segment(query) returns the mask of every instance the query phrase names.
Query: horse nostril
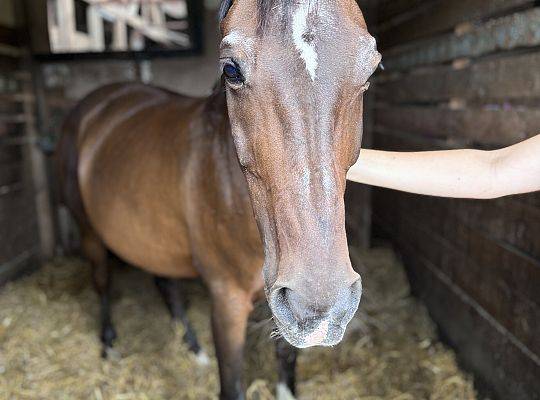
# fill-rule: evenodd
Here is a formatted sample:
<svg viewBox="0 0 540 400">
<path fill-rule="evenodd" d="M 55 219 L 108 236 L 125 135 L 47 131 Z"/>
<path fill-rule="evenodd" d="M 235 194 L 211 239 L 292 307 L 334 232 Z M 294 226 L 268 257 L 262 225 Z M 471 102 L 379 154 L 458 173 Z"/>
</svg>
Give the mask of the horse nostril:
<svg viewBox="0 0 540 400">
<path fill-rule="evenodd" d="M 283 295 L 287 305 L 291 311 L 295 319 L 299 322 L 305 322 L 311 319 L 318 318 L 322 313 L 316 308 L 315 303 L 311 304 L 302 296 L 298 292 L 291 289 L 286 288 Z"/>
<path fill-rule="evenodd" d="M 282 323 L 291 323 L 300 324 L 310 322 L 308 321 L 319 319 L 328 314 L 329 308 L 321 305 L 318 299 L 308 299 L 298 292 L 292 289 L 285 287 L 277 289 L 272 297 L 271 305 L 276 316 Z"/>
<path fill-rule="evenodd" d="M 288 287 L 281 287 L 274 290 L 270 300 L 270 304 L 275 315 L 282 323 L 287 324 L 293 323 L 298 324 L 308 323 L 312 321 L 328 317 L 338 323 L 352 316 L 356 310 L 361 296 L 362 288 L 360 278 L 350 286 L 341 288 L 332 295 L 328 293 L 324 295 L 309 296 L 310 292 L 305 293 Z"/>
<path fill-rule="evenodd" d="M 292 312 L 288 292 L 292 291 L 290 289 L 285 287 L 282 287 L 275 290 L 271 297 L 270 301 L 270 305 L 274 314 L 279 321 L 284 324 L 289 324 L 294 321 L 295 317 Z"/>
</svg>

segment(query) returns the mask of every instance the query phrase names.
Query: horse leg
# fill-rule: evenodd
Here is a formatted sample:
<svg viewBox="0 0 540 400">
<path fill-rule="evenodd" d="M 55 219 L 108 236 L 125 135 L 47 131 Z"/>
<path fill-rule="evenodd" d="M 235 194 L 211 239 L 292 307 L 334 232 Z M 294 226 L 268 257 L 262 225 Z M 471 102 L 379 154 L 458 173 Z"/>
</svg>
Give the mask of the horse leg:
<svg viewBox="0 0 540 400">
<path fill-rule="evenodd" d="M 155 282 L 157 287 L 163 298 L 174 322 L 182 322 L 185 331 L 183 339 L 190 351 L 196 354 L 200 362 L 204 364 L 209 362 L 206 355 L 202 350 L 195 333 L 188 319 L 186 311 L 186 299 L 181 287 L 181 281 L 177 279 L 169 279 L 155 276 Z"/>
<path fill-rule="evenodd" d="M 213 335 L 218 362 L 221 388 L 220 400 L 244 400 L 243 369 L 243 355 L 248 317 L 252 309 L 252 302 L 250 296 L 240 289 L 230 289 L 226 290 L 222 288 L 217 292 L 212 292 L 212 321 Z"/>
<path fill-rule="evenodd" d="M 276 342 L 276 352 L 278 363 L 278 383 L 276 393 L 277 400 L 289 400 L 294 399 L 296 392 L 295 372 L 297 356 L 297 349 L 289 344 L 285 339 L 279 338 Z"/>
<path fill-rule="evenodd" d="M 109 351 L 112 347 L 117 335 L 111 320 L 110 292 L 111 280 L 111 268 L 107 260 L 107 251 L 103 243 L 91 229 L 84 229 L 81 236 L 81 246 L 84 256 L 91 262 L 94 287 L 99 297 L 100 301 L 101 334 L 100 338 L 103 345 L 102 357 L 106 358 Z"/>
</svg>

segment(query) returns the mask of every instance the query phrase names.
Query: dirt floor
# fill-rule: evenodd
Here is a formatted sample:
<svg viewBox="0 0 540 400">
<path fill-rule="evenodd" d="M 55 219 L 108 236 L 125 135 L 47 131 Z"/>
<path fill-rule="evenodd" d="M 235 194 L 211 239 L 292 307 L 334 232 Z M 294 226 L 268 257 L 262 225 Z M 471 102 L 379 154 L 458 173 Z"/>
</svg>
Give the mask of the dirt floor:
<svg viewBox="0 0 540 400">
<path fill-rule="evenodd" d="M 89 265 L 77 259 L 57 259 L 35 274 L 0 289 L 0 399 L 94 399 L 98 400 L 159 399 L 216 399 L 218 390 L 217 370 L 209 325 L 209 304 L 203 288 L 195 282 L 188 287 L 190 301 L 189 316 L 211 361 L 207 367 L 200 366 L 181 341 L 182 328 L 172 323 L 150 276 L 127 267 L 120 268 L 115 272 L 113 316 L 119 336 L 113 356 L 107 362 L 101 359 L 97 328 L 98 304 L 90 282 Z M 319 348 L 301 351 L 298 364 L 299 399 L 420 400 L 476 399 L 471 378 L 458 369 L 453 352 L 438 342 L 433 324 L 423 306 L 411 297 L 403 269 L 388 249 L 376 249 L 366 253 L 351 252 L 353 260 L 363 260 L 359 269 L 363 278 L 364 292 L 359 312 L 350 325 L 344 342 L 333 348 Z M 250 322 L 246 368 L 248 383 L 248 399 L 273 399 L 276 373 L 271 323 L 261 316 L 267 314 L 263 304 L 257 311 L 260 319 Z"/>
</svg>

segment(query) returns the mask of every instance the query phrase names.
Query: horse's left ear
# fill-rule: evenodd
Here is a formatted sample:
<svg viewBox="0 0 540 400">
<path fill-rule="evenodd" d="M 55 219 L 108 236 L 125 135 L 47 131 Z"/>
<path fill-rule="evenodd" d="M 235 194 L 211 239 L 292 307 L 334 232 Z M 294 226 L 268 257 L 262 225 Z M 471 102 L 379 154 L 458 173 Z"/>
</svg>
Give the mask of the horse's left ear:
<svg viewBox="0 0 540 400">
<path fill-rule="evenodd" d="M 222 0 L 220 6 L 218 16 L 220 24 L 226 16 L 233 3 L 234 0 Z"/>
</svg>

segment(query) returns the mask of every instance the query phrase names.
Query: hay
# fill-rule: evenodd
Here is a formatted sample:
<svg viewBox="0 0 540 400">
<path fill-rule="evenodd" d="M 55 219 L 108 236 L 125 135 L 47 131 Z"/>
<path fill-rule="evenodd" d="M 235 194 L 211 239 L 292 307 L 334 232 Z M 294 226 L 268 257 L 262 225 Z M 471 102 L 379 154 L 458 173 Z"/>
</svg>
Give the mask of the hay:
<svg viewBox="0 0 540 400">
<path fill-rule="evenodd" d="M 86 263 L 76 259 L 59 259 L 46 265 L 38 273 L 7 286 L 0 291 L 0 399 L 59 399 L 133 400 L 154 399 L 215 399 L 218 391 L 217 366 L 215 362 L 208 317 L 209 303 L 203 288 L 197 284 L 189 285 L 190 308 L 189 316 L 204 348 L 212 357 L 208 367 L 199 366 L 181 341 L 182 328 L 173 325 L 149 275 L 129 268 L 121 268 L 115 273 L 114 318 L 119 336 L 113 357 L 106 361 L 100 360 L 100 345 L 97 333 L 98 308 Z M 320 399 L 467 400 L 476 398 L 471 379 L 458 369 L 453 352 L 438 343 L 434 328 L 423 306 L 411 297 L 403 270 L 388 250 L 377 249 L 353 258 L 361 258 L 365 266 L 361 267 L 365 292 L 358 315 L 351 323 L 344 343 L 331 349 L 316 348 L 300 352 L 298 370 L 299 399 Z M 246 366 L 249 400 L 272 400 L 276 376 L 273 342 L 269 337 L 272 327 L 266 319 L 268 311 L 262 306 L 256 311 L 260 319 L 250 322 Z"/>
</svg>

